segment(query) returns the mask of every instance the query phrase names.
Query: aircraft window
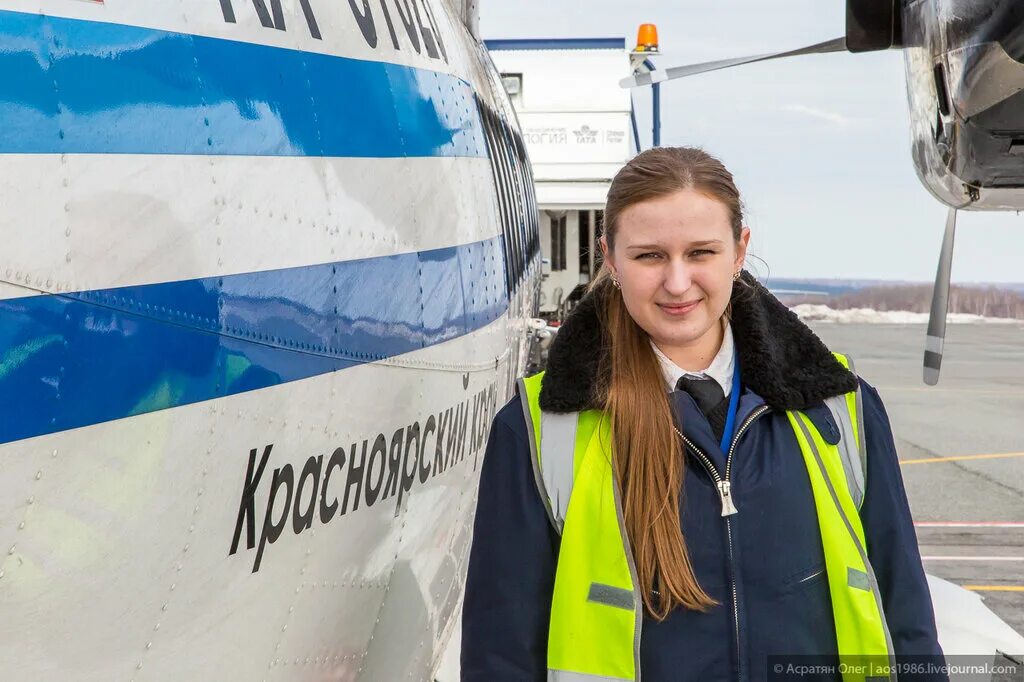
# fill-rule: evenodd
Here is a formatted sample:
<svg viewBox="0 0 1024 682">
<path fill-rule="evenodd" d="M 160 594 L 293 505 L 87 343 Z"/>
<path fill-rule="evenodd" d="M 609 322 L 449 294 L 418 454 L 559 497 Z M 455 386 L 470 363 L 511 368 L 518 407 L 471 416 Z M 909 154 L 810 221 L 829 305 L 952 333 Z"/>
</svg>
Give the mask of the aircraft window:
<svg viewBox="0 0 1024 682">
<path fill-rule="evenodd" d="M 522 250 L 521 235 L 516 228 L 517 222 L 517 208 L 514 193 L 514 170 L 509 152 L 507 133 L 503 120 L 498 119 L 499 160 L 504 176 L 504 191 L 509 209 L 508 220 L 506 227 L 512 236 L 514 246 L 516 280 L 518 281 L 522 272 Z"/>
<path fill-rule="evenodd" d="M 512 181 L 513 201 L 515 208 L 515 222 L 514 226 L 519 240 L 522 269 L 521 274 L 525 274 L 525 266 L 528 259 L 527 247 L 526 214 L 524 203 L 525 197 L 522 169 L 522 165 L 515 149 L 513 132 L 506 122 L 504 127 L 506 135 L 509 162 L 512 173 Z"/>
<path fill-rule="evenodd" d="M 507 288 L 510 293 L 532 265 L 540 251 L 539 220 L 531 170 L 527 161 L 525 146 L 520 136 L 499 113 L 478 99 L 494 184 L 502 232 Z"/>
<path fill-rule="evenodd" d="M 504 225 L 505 231 L 509 234 L 512 246 L 511 253 L 511 268 L 513 275 L 513 282 L 518 282 L 522 271 L 521 246 L 518 232 L 514 229 L 515 219 L 515 211 L 514 200 L 511 193 L 511 170 L 508 163 L 507 146 L 500 119 L 497 120 L 495 159 L 497 163 L 501 180 L 499 191 L 503 198 L 506 207 Z"/>
<path fill-rule="evenodd" d="M 478 100 L 478 106 L 484 126 L 485 138 L 488 146 L 490 163 L 496 194 L 496 199 L 498 206 L 499 220 L 502 230 L 503 253 L 505 262 L 506 288 L 507 292 L 511 293 L 515 279 L 513 268 L 513 246 L 510 233 L 507 228 L 507 207 L 504 194 L 502 190 L 504 185 L 498 165 L 498 157 L 497 140 L 494 122 L 495 118 L 494 112 L 482 102 Z"/>
<path fill-rule="evenodd" d="M 531 243 L 530 254 L 534 259 L 540 252 L 539 213 L 536 197 L 534 181 L 532 173 L 532 168 L 526 163 L 529 198 L 529 207 L 531 219 L 530 245 Z M 523 153 L 525 159 L 525 147 Z"/>
<path fill-rule="evenodd" d="M 533 178 L 528 165 L 526 167 L 526 180 L 528 223 L 528 241 L 527 250 L 528 258 L 532 264 L 540 251 L 539 218 L 534 191 Z"/>
<path fill-rule="evenodd" d="M 528 263 L 531 259 L 532 253 L 534 224 L 535 218 L 532 208 L 532 179 L 529 172 L 529 167 L 525 156 L 522 151 L 522 141 L 519 135 L 515 134 L 513 139 L 515 152 L 520 171 L 521 195 L 520 205 L 523 216 L 523 223 L 525 254 L 525 258 Z"/>
<path fill-rule="evenodd" d="M 511 149 L 508 125 L 502 119 L 501 124 L 502 155 L 507 175 L 507 185 L 508 199 L 511 210 L 510 217 L 510 228 L 513 234 L 516 247 L 516 268 L 517 280 L 521 279 L 525 271 L 525 248 L 521 217 L 521 203 L 518 190 L 518 175 Z"/>
</svg>

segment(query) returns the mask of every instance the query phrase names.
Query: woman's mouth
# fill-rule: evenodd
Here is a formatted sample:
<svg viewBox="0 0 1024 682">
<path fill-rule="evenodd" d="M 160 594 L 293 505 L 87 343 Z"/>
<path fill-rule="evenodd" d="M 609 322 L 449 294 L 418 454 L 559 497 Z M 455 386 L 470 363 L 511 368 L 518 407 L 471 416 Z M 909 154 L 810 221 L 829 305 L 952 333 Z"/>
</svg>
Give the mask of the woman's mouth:
<svg viewBox="0 0 1024 682">
<path fill-rule="evenodd" d="M 692 311 L 700 304 L 701 300 L 699 298 L 698 300 L 679 304 L 657 304 L 666 314 L 674 316 L 684 315 Z"/>
</svg>

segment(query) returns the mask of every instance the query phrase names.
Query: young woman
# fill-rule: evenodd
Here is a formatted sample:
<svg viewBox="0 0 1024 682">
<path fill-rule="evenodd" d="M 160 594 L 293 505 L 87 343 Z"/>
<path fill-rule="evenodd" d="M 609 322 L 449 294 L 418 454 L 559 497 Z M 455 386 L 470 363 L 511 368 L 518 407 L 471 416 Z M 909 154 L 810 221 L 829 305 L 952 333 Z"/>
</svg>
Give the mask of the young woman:
<svg viewBox="0 0 1024 682">
<path fill-rule="evenodd" d="M 932 608 L 887 415 L 876 391 L 848 369 L 848 359 L 833 355 L 814 334 L 742 269 L 750 236 L 732 177 L 720 162 L 697 148 L 659 148 L 640 153 L 616 175 L 606 205 L 602 271 L 556 337 L 545 374 L 520 382 L 519 395 L 496 415 L 484 460 L 463 613 L 462 678 L 463 682 L 633 680 L 895 679 L 895 667 L 913 658 L 941 663 Z M 808 257 L 829 258 L 827 249 L 809 249 Z M 931 673 L 914 679 L 946 679 Z"/>
</svg>

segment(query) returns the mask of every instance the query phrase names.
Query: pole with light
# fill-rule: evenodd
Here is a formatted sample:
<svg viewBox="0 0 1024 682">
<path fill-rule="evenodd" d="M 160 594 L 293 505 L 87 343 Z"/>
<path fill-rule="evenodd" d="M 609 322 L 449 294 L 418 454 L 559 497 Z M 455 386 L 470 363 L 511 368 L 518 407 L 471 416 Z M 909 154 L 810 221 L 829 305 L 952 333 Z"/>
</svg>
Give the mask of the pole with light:
<svg viewBox="0 0 1024 682">
<path fill-rule="evenodd" d="M 630 64 L 633 75 L 652 72 L 656 69 L 650 57 L 660 54 L 657 30 L 655 24 L 642 24 L 638 30 L 636 47 L 630 52 Z M 652 79 L 652 146 L 656 147 L 660 146 L 661 138 L 660 127 L 660 83 Z M 634 139 L 638 152 L 641 151 L 639 137 L 634 117 Z"/>
</svg>

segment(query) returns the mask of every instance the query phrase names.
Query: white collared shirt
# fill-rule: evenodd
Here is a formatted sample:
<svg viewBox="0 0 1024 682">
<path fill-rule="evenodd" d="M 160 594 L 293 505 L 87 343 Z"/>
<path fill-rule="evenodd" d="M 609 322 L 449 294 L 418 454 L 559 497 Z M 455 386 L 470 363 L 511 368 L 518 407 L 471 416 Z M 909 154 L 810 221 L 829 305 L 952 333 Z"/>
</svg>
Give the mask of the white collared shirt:
<svg viewBox="0 0 1024 682">
<path fill-rule="evenodd" d="M 663 375 L 669 392 L 674 391 L 679 378 L 683 376 L 698 378 L 712 378 L 722 387 L 725 397 L 729 396 L 731 392 L 734 370 L 734 342 L 730 324 L 726 323 L 721 346 L 718 352 L 708 367 L 702 371 L 693 371 L 684 369 L 678 366 L 661 351 L 655 343 L 651 341 L 652 347 L 660 363 Z"/>
</svg>

